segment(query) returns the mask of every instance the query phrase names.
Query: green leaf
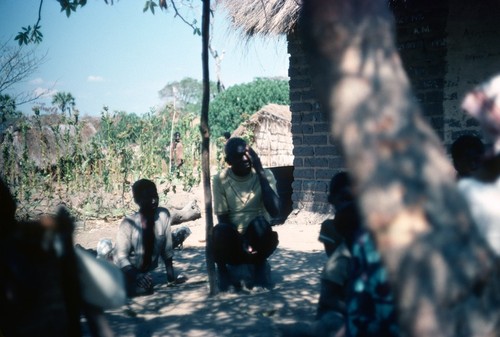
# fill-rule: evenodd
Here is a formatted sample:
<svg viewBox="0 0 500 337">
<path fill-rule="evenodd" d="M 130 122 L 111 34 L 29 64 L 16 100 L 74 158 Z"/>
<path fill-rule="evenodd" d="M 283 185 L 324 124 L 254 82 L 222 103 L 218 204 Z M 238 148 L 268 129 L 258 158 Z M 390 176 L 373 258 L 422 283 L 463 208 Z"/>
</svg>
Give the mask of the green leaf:
<svg viewBox="0 0 500 337">
<path fill-rule="evenodd" d="M 143 9 L 143 13 L 147 11 L 149 9 L 149 5 L 150 1 L 146 1 L 145 5 Z"/>
<path fill-rule="evenodd" d="M 18 43 L 20 46 L 24 44 L 27 45 L 29 40 L 27 34 L 24 32 L 19 32 L 17 36 L 16 35 L 15 40 L 18 40 Z"/>
<path fill-rule="evenodd" d="M 39 29 L 34 29 L 31 36 L 31 41 L 38 44 L 39 43 L 43 40 L 43 35 Z"/>
<path fill-rule="evenodd" d="M 61 7 L 61 12 L 65 10 L 67 6 L 68 5 L 67 0 L 57 0 L 59 3 Z"/>
<path fill-rule="evenodd" d="M 32 32 L 31 26 L 27 26 L 29 27 L 22 27 L 22 32 L 19 32 L 15 39 L 18 40 L 18 44 L 21 45 L 26 44 L 24 45 L 28 45 L 31 39 L 30 40 L 31 30 Z"/>
<path fill-rule="evenodd" d="M 157 5 L 154 1 L 150 1 L 150 9 L 153 14 L 155 14 L 155 10 L 154 9 Z"/>
</svg>

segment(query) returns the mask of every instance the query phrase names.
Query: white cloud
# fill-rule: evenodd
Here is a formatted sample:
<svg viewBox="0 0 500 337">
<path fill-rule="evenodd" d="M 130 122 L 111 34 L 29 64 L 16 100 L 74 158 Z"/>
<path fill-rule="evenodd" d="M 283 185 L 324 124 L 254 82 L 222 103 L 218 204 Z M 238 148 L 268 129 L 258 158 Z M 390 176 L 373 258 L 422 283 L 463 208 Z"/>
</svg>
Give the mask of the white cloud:
<svg viewBox="0 0 500 337">
<path fill-rule="evenodd" d="M 40 85 L 45 82 L 44 81 L 42 78 L 41 78 L 36 78 L 32 80 L 29 83 L 33 85 Z"/>
<path fill-rule="evenodd" d="M 90 82 L 104 82 L 104 78 L 101 76 L 90 75 L 87 77 L 87 81 Z"/>
</svg>

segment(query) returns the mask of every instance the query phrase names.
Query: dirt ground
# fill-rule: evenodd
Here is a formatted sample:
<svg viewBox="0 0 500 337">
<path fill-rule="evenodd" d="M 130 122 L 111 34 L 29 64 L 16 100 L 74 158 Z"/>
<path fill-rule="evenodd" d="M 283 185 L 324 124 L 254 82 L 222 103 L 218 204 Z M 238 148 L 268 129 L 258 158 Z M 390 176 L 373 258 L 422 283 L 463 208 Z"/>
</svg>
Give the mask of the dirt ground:
<svg viewBox="0 0 500 337">
<path fill-rule="evenodd" d="M 209 297 L 205 256 L 205 225 L 202 188 L 197 188 L 190 192 L 178 192 L 166 206 L 180 208 L 190 200 L 196 199 L 202 210 L 202 219 L 181 224 L 190 228 L 192 233 L 186 240 L 182 250 L 175 250 L 174 261 L 174 272 L 184 274 L 188 279 L 186 283 L 168 288 L 163 282 L 166 278 L 163 266 L 152 277 L 161 284 L 156 285 L 154 294 L 129 300 L 127 304 L 119 309 L 107 311 L 106 315 L 116 336 L 274 336 L 286 335 L 284 331 L 292 325 L 313 322 L 319 293 L 319 276 L 326 259 L 322 244 L 317 240 L 320 222 L 326 217 L 303 211 L 292 213 L 284 224 L 272 227 L 278 232 L 280 244 L 270 259 L 271 275 L 276 287 L 270 291 L 253 289 L 235 293 L 222 293 Z M 78 228 L 75 235 L 75 242 L 87 248 L 95 249 L 98 241 L 103 238 L 114 239 L 120 218 L 110 222 L 100 221 L 89 222 Z"/>
</svg>

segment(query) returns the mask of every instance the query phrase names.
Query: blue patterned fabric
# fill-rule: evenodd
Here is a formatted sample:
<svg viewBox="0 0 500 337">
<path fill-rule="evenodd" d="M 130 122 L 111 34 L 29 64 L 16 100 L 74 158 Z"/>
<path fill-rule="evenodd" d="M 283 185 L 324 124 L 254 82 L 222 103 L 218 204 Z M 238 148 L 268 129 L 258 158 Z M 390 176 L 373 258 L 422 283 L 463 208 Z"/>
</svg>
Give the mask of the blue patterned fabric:
<svg viewBox="0 0 500 337">
<path fill-rule="evenodd" d="M 386 270 L 383 265 L 380 255 L 377 250 L 373 238 L 367 233 L 363 233 L 355 243 L 353 247 L 353 277 L 347 309 L 347 336 L 355 337 L 374 336 L 393 337 L 400 336 L 395 305 Z"/>
</svg>

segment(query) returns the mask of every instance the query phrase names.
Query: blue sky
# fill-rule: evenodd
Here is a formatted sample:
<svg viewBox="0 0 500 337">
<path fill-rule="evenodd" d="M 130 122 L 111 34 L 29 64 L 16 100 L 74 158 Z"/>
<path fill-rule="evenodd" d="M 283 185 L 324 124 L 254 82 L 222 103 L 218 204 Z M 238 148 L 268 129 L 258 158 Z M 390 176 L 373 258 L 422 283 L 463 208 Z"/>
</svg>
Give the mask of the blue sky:
<svg viewBox="0 0 500 337">
<path fill-rule="evenodd" d="M 157 10 L 155 16 L 149 12 L 143 13 L 144 0 L 115 0 L 113 6 L 106 5 L 103 0 L 89 0 L 86 6 L 79 9 L 68 18 L 60 10 L 59 3 L 53 0 L 44 0 L 41 25 L 44 37 L 42 43 L 37 47 L 37 54 L 48 53 L 46 61 L 37 72 L 15 88 L 15 92 L 49 89 L 53 92 L 61 91 L 73 93 L 76 105 L 82 115 L 98 115 L 105 104 L 111 111 L 122 110 L 141 114 L 163 103 L 157 93 L 166 83 L 188 77 L 201 79 L 201 37 L 193 34 L 191 28 L 174 16 L 173 12 Z M 254 77 L 271 76 L 287 76 L 288 56 L 284 37 L 269 39 L 255 39 L 247 43 L 230 29 L 223 12 L 218 9 L 215 14 L 212 46 L 219 51 L 225 52 L 221 67 L 221 78 L 226 87 L 236 84 L 250 82 Z M 14 46 L 14 36 L 25 26 L 36 23 L 39 0 L 0 0 L 0 43 L 10 39 Z M 201 17 L 197 17 L 202 8 L 199 0 L 199 8 L 187 15 L 191 19 L 196 18 L 201 26 Z M 211 64 L 210 75 L 214 81 L 216 76 L 214 62 L 210 59 Z M 31 113 L 31 104 L 18 106 L 24 112 Z M 50 106 L 51 97 L 43 101 Z"/>
</svg>

